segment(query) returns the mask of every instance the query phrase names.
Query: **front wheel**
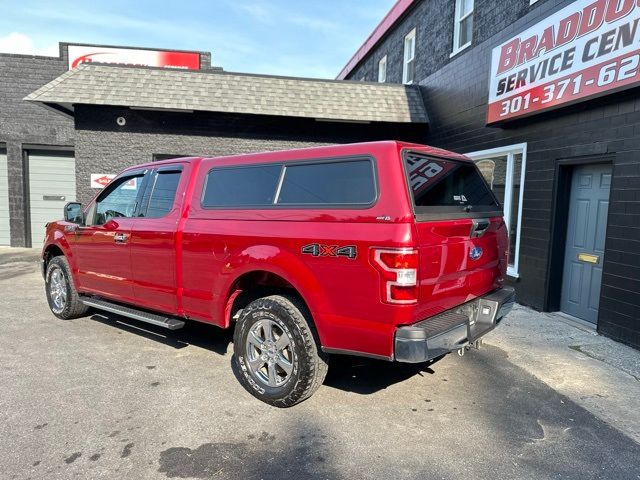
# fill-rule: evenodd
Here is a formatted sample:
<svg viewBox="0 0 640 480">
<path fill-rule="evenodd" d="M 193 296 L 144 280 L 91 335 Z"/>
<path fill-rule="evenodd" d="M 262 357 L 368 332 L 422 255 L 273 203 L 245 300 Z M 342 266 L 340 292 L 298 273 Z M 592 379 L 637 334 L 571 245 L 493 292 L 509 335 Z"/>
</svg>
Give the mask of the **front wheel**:
<svg viewBox="0 0 640 480">
<path fill-rule="evenodd" d="M 308 398 L 317 390 L 324 380 L 328 369 L 327 356 L 320 350 L 316 332 L 309 313 L 303 303 L 294 297 L 274 295 L 256 300 L 244 309 L 235 329 L 234 336 L 234 357 L 240 381 L 244 388 L 257 398 L 268 404 L 279 407 L 290 407 Z"/>
<path fill-rule="evenodd" d="M 45 278 L 45 286 L 47 299 L 50 309 L 55 316 L 62 319 L 70 319 L 79 317 L 83 315 L 88 311 L 88 307 L 81 302 L 72 279 L 68 262 L 64 256 L 58 256 L 51 259 L 47 267 Z"/>
</svg>

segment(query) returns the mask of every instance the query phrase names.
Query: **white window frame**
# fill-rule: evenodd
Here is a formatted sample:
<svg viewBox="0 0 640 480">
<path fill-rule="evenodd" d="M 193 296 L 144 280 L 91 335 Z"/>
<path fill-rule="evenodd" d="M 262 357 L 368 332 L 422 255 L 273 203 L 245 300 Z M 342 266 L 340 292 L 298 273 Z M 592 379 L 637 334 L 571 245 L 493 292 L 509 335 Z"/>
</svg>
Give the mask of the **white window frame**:
<svg viewBox="0 0 640 480">
<path fill-rule="evenodd" d="M 385 55 L 379 60 L 378 65 L 378 82 L 380 83 L 384 83 L 386 82 L 387 74 L 387 55 Z"/>
<path fill-rule="evenodd" d="M 538 0 L 530 0 L 529 3 L 531 5 L 535 4 Z"/>
<path fill-rule="evenodd" d="M 416 45 L 416 28 L 414 28 L 404 37 L 403 46 L 403 72 L 402 74 L 403 84 L 409 85 L 414 83 L 415 78 L 410 80 L 407 78 L 408 72 L 408 66 L 410 62 L 414 61 L 414 78 L 415 76 L 415 67 Z M 412 50 L 413 56 L 410 58 L 407 57 L 407 44 L 409 41 L 413 41 L 413 46 Z"/>
<path fill-rule="evenodd" d="M 505 183 L 504 204 L 504 220 L 507 227 L 507 231 L 510 232 L 510 224 L 513 205 L 512 204 L 514 176 L 519 173 L 514 171 L 515 165 L 515 157 L 518 153 L 522 155 L 522 160 L 520 176 L 520 188 L 518 205 L 514 263 L 508 266 L 507 273 L 510 277 L 519 278 L 519 265 L 521 234 L 523 204 L 527 153 L 527 143 L 521 143 L 498 148 L 468 153 L 466 155 L 475 161 L 507 156 L 507 163 Z"/>
<path fill-rule="evenodd" d="M 470 16 L 474 16 L 475 6 L 475 0 L 471 0 L 472 2 L 472 6 L 470 10 L 466 15 L 462 16 L 462 0 L 456 0 L 455 8 L 454 25 L 454 35 L 453 50 L 450 56 L 452 57 L 456 55 L 470 46 L 471 46 L 473 40 L 471 39 L 467 43 L 463 45 L 459 45 L 460 37 L 460 33 L 462 22 Z"/>
</svg>

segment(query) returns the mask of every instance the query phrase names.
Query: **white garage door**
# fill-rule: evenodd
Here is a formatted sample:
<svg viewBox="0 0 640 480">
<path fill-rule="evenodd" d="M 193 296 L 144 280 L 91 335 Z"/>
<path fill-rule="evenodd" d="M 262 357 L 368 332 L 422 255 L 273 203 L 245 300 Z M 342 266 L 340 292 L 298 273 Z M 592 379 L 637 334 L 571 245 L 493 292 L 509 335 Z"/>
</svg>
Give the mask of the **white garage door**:
<svg viewBox="0 0 640 480">
<path fill-rule="evenodd" d="M 52 221 L 59 220 L 63 217 L 63 208 L 66 203 L 76 200 L 75 158 L 68 154 L 39 154 L 35 152 L 29 152 L 29 179 L 31 231 L 32 247 L 39 248 L 43 245 L 45 224 Z"/>
<path fill-rule="evenodd" d="M 5 151 L 0 151 L 0 245 L 10 245 L 9 214 L 8 191 L 8 181 L 7 158 Z"/>
</svg>

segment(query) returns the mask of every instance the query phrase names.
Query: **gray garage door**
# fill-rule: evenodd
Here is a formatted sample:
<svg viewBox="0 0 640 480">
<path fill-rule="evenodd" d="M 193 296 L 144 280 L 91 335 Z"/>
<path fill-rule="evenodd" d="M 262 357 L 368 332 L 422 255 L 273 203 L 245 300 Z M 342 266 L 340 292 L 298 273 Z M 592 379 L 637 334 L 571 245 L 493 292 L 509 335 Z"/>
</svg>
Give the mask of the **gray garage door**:
<svg viewBox="0 0 640 480">
<path fill-rule="evenodd" d="M 8 194 L 8 182 L 7 159 L 5 151 L 0 151 L 0 245 L 10 245 L 9 215 Z"/>
<path fill-rule="evenodd" d="M 63 208 L 66 203 L 76 199 L 75 165 L 75 160 L 73 156 L 68 154 L 42 154 L 35 152 L 29 152 L 29 178 L 31 233 L 32 247 L 40 248 L 43 244 L 45 224 L 48 222 L 61 219 L 63 215 Z"/>
</svg>

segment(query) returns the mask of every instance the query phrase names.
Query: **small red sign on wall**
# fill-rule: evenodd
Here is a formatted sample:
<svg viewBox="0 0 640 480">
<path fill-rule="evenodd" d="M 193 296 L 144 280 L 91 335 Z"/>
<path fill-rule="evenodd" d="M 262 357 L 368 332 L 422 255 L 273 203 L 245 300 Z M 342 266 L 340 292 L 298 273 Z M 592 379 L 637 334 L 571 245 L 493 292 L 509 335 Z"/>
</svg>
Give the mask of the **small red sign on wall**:
<svg viewBox="0 0 640 480">
<path fill-rule="evenodd" d="M 91 174 L 91 188 L 95 188 L 102 189 L 112 181 L 115 175 L 110 174 Z"/>
<path fill-rule="evenodd" d="M 91 174 L 91 188 L 101 189 L 106 187 L 117 175 L 111 174 Z M 134 178 L 126 182 L 127 183 L 121 188 L 129 190 L 133 190 L 137 189 L 137 178 Z"/>
</svg>

